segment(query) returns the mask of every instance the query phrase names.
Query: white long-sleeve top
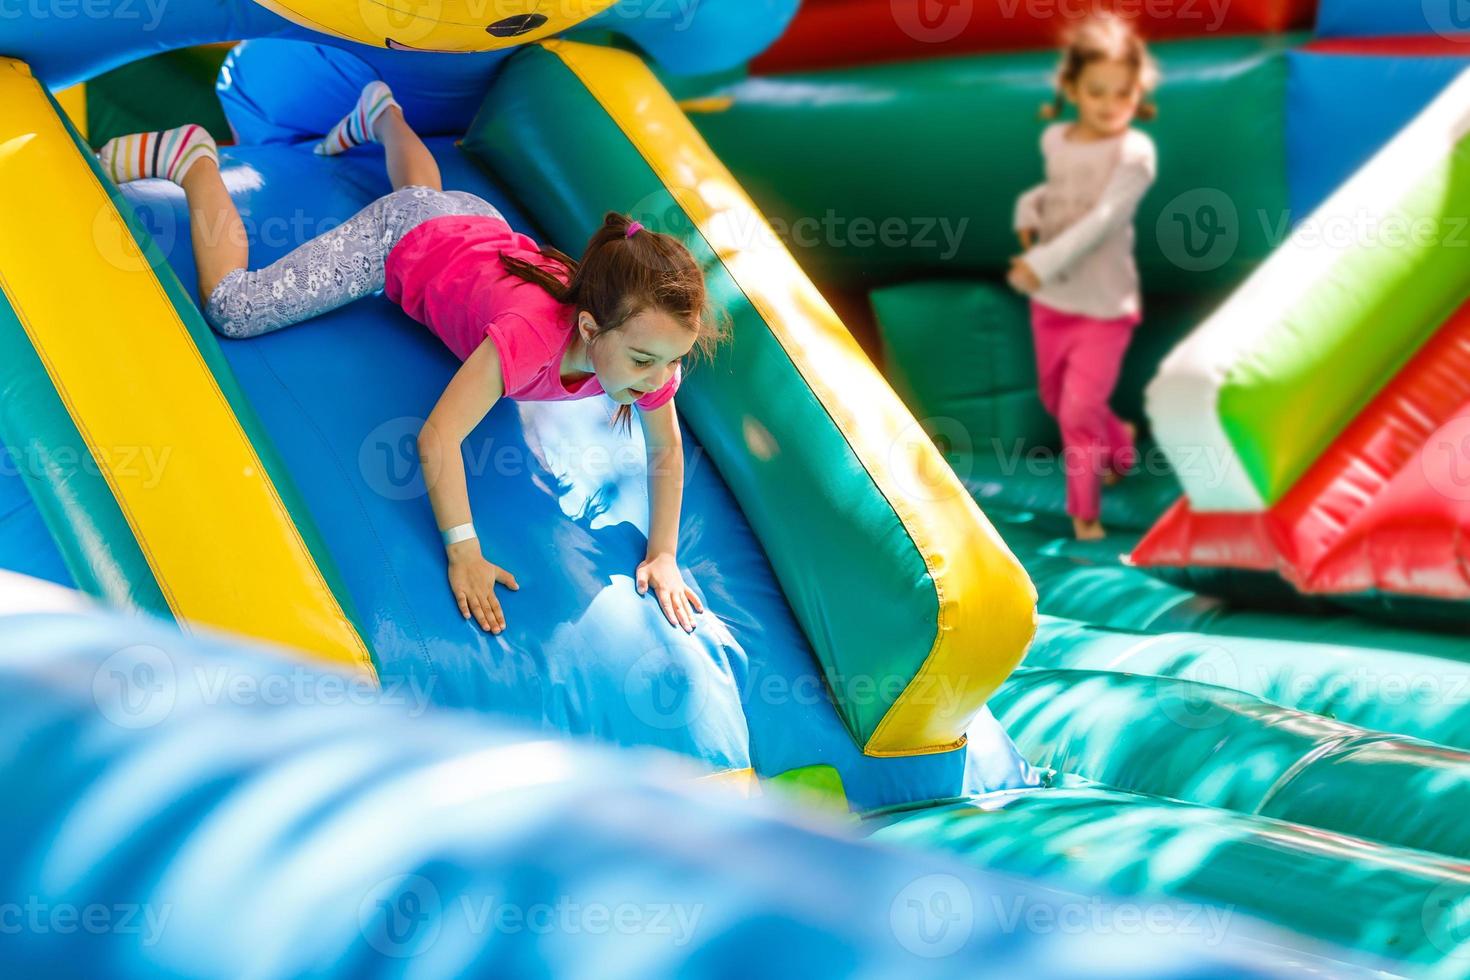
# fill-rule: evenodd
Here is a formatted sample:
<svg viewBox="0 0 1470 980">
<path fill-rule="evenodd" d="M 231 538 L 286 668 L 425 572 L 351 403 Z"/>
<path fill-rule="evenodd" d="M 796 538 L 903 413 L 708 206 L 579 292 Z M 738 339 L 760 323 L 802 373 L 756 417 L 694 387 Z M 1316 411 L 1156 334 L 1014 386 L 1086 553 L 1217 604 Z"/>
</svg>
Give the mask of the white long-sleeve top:
<svg viewBox="0 0 1470 980">
<path fill-rule="evenodd" d="M 1047 181 L 1023 193 L 1015 205 L 1015 230 L 1033 229 L 1038 241 L 1023 257 L 1043 285 L 1033 298 L 1054 309 L 1104 319 L 1141 314 L 1139 277 L 1134 256 L 1134 218 L 1140 201 L 1156 177 L 1156 149 L 1150 137 L 1132 128 L 1113 138 L 1091 141 L 1068 140 L 1069 123 L 1048 125 L 1041 138 Z"/>
</svg>

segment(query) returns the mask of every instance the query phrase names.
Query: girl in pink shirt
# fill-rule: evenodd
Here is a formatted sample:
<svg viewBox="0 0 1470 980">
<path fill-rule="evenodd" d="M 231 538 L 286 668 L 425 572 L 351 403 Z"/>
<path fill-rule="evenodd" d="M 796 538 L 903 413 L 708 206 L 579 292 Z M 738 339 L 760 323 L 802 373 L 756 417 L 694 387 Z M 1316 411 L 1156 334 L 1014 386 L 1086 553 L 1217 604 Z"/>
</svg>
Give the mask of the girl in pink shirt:
<svg viewBox="0 0 1470 980">
<path fill-rule="evenodd" d="M 1053 119 L 1067 100 L 1077 105 L 1077 122 L 1052 124 L 1041 136 L 1047 181 L 1020 196 L 1014 222 L 1025 252 L 1013 260 L 1008 279 L 1017 291 L 1030 295 L 1040 397 L 1047 411 L 1057 418 L 1063 437 L 1068 509 L 1078 539 L 1101 539 L 1100 487 L 1135 465 L 1134 430 L 1112 412 L 1109 403 L 1134 328 L 1141 320 L 1139 278 L 1135 262 L 1133 221 L 1139 202 L 1156 177 L 1156 156 L 1151 138 L 1130 126 L 1135 118 L 1152 118 L 1153 108 L 1142 101 L 1157 84 L 1157 70 L 1140 37 L 1121 19 L 1100 16 L 1084 23 L 1064 51 L 1056 106 L 1048 108 Z"/>
<path fill-rule="evenodd" d="M 435 333 L 463 362 L 427 419 L 418 440 L 431 505 L 446 543 L 449 587 L 464 617 L 497 634 L 506 625 L 495 585 L 518 589 L 514 575 L 485 558 L 471 520 L 461 443 L 502 395 L 518 400 L 566 400 L 607 394 L 618 406 L 613 422 L 629 430 L 633 405 L 638 406 L 648 452 L 651 505 L 647 553 L 634 574 L 640 595 L 652 589 L 669 623 L 691 632 L 702 602 L 683 582 L 675 557 L 683 481 L 683 456 L 674 403 L 684 359 L 696 351 L 708 356 L 720 338 L 717 322 L 708 309 L 703 273 L 682 242 L 609 211 L 578 262 L 511 229 L 497 209 L 466 191 L 443 192 L 438 164 L 406 122 L 386 85 L 376 81 L 365 87 L 357 105 L 316 149 L 329 156 L 370 140 L 382 143 L 393 191 L 265 268 L 249 271 L 245 229 L 221 179 L 214 142 L 198 125 L 110 140 L 99 153 L 100 163 L 116 182 L 158 176 L 181 184 L 187 198 L 204 315 L 217 332 L 233 338 L 253 337 L 291 325 L 379 290 Z"/>
</svg>

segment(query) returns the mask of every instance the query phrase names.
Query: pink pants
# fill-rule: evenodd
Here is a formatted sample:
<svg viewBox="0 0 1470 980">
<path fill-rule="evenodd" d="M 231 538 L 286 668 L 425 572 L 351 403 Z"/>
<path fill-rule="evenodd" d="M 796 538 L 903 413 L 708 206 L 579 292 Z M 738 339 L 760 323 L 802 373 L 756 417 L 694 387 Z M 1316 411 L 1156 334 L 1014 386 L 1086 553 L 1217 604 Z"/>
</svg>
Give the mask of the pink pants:
<svg viewBox="0 0 1470 980">
<path fill-rule="evenodd" d="M 1034 301 L 1031 306 L 1040 398 L 1046 410 L 1058 420 L 1063 440 L 1063 469 L 1067 476 L 1067 513 L 1082 520 L 1096 520 L 1100 512 L 1101 478 L 1108 471 L 1123 473 L 1136 463 L 1136 451 L 1131 438 L 1109 404 L 1128 344 L 1140 318 L 1136 316 L 1105 320 L 1059 311 Z"/>
</svg>

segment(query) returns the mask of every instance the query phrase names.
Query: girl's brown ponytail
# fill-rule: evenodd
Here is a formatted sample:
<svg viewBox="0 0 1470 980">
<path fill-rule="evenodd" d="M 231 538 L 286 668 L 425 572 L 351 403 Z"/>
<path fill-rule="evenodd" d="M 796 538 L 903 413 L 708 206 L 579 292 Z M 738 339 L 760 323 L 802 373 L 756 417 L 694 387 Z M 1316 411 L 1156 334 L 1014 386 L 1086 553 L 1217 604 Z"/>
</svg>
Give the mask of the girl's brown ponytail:
<svg viewBox="0 0 1470 980">
<path fill-rule="evenodd" d="M 507 271 L 542 287 L 559 302 L 575 306 L 574 322 L 585 309 L 598 324 L 597 338 L 617 328 L 637 313 L 647 310 L 663 312 L 697 334 L 692 354 L 709 357 L 723 336 L 722 328 L 709 309 L 703 271 L 683 243 L 670 235 L 640 227 L 628 234 L 634 222 L 625 214 L 609 211 L 587 245 L 579 262 L 552 247 L 540 246 L 541 254 L 565 269 L 565 281 L 531 262 L 502 254 L 501 259 Z M 628 405 L 619 405 L 613 418 L 613 424 L 631 432 L 632 408 Z"/>
</svg>

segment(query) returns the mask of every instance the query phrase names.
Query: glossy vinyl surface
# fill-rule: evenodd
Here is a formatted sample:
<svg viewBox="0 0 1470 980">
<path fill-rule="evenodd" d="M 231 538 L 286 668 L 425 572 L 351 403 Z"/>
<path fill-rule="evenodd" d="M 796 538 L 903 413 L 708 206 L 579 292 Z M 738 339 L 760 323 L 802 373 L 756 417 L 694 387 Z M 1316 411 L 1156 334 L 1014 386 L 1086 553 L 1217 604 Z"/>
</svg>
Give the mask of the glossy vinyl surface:
<svg viewBox="0 0 1470 980">
<path fill-rule="evenodd" d="M 1470 859 L 1470 835 L 1457 817 L 1470 802 L 1470 752 L 1360 728 L 1212 684 L 1110 671 L 1023 669 L 1014 675 L 992 701 L 993 709 L 1024 755 L 1036 765 L 1123 789 L 1247 813 L 1256 813 L 1384 843 Z"/>
<path fill-rule="evenodd" d="M 1470 877 L 1463 863 L 1412 850 L 1389 847 L 1279 821 L 1099 787 L 1064 787 L 997 794 L 881 820 L 872 837 L 880 842 L 948 851 L 988 869 L 1028 875 L 1048 875 L 1062 887 L 1102 887 L 1125 894 L 1161 894 L 1174 898 L 1160 910 L 1182 931 L 1187 908 L 1178 902 L 1211 903 L 1216 909 L 1193 907 L 1189 926 L 1199 948 L 1207 945 L 1205 936 L 1229 930 L 1219 917 L 1221 905 L 1376 958 L 1391 975 L 1462 977 L 1467 950 L 1462 918 L 1470 898 Z M 1330 976 L 1355 975 L 1336 964 L 1323 971 Z"/>
<path fill-rule="evenodd" d="M 998 966 L 1030 975 L 1174 978 L 1284 975 L 1286 960 L 1257 925 L 1235 924 L 1228 946 L 1200 952 L 1184 938 L 1106 933 L 1046 936 L 1006 927 L 1002 911 L 1017 902 L 1051 912 L 1083 899 L 1048 886 L 976 871 L 944 857 L 896 853 L 854 841 L 839 823 L 749 800 L 697 781 L 698 768 L 665 752 L 612 752 L 472 715 L 399 702 L 289 657 L 214 634 L 186 637 L 159 621 L 96 611 L 0 616 L 0 721 L 6 744 L 29 749 L 0 755 L 0 893 L 15 897 L 3 950 L 10 975 L 61 977 L 415 976 L 492 975 L 499 977 L 767 975 L 776 959 L 814 978 L 932 974 L 934 938 L 892 910 L 936 880 L 949 895 L 968 900 L 973 913 L 944 949 L 947 976 L 973 975 Z"/>
</svg>

